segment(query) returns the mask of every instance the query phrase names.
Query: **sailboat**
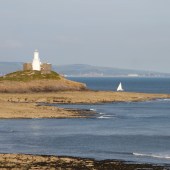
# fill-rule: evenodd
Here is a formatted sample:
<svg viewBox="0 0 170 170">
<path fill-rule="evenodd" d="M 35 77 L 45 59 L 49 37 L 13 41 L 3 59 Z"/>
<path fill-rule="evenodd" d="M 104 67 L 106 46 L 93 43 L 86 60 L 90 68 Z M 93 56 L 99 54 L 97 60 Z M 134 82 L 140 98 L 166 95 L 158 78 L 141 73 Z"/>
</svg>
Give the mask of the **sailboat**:
<svg viewBox="0 0 170 170">
<path fill-rule="evenodd" d="M 118 88 L 117 86 L 117 91 L 124 91 L 124 88 L 123 90 L 122 85 L 120 81 Z"/>
</svg>

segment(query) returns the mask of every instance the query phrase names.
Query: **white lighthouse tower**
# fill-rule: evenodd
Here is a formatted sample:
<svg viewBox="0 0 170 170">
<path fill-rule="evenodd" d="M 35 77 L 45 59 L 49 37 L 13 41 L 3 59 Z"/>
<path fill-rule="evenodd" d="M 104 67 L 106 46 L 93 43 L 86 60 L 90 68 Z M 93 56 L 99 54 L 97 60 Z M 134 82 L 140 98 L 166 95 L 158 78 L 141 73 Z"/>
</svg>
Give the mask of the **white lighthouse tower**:
<svg viewBox="0 0 170 170">
<path fill-rule="evenodd" d="M 41 64 L 39 56 L 39 54 L 38 50 L 35 50 L 34 52 L 34 56 L 32 64 L 32 69 L 35 70 L 40 71 L 41 69 Z"/>
</svg>

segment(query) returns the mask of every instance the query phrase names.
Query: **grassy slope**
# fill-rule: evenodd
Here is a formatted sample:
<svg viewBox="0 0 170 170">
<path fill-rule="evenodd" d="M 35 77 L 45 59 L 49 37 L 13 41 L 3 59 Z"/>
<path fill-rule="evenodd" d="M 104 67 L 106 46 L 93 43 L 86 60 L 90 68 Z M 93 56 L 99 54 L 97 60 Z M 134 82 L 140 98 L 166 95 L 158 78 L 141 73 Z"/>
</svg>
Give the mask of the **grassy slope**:
<svg viewBox="0 0 170 170">
<path fill-rule="evenodd" d="M 36 80 L 45 80 L 43 79 L 57 80 L 61 79 L 60 75 L 57 73 L 53 71 L 52 70 L 50 74 L 43 74 L 39 71 L 16 71 L 18 72 L 14 72 L 6 75 L 7 76 L 1 77 L 0 76 L 0 81 L 6 80 L 13 81 L 22 81 L 24 82 Z"/>
<path fill-rule="evenodd" d="M 82 90 L 86 89 L 86 86 L 84 84 L 68 80 L 64 78 L 57 73 L 53 71 L 49 74 L 43 74 L 39 71 L 16 71 L 18 72 L 10 73 L 3 77 L 0 77 L 0 92 L 7 92 L 11 93 L 20 92 L 24 93 L 23 92 L 27 93 L 28 92 L 47 92 L 54 91 L 73 90 Z"/>
</svg>

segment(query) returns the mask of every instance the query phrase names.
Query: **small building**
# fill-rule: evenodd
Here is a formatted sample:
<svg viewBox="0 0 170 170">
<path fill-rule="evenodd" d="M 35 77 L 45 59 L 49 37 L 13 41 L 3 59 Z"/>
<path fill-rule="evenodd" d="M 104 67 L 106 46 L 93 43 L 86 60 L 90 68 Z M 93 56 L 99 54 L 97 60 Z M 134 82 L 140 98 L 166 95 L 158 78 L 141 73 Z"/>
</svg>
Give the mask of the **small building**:
<svg viewBox="0 0 170 170">
<path fill-rule="evenodd" d="M 32 67 L 32 63 L 24 63 L 23 66 L 23 70 L 26 71 L 33 70 Z"/>
<path fill-rule="evenodd" d="M 42 64 L 41 65 L 41 72 L 44 74 L 52 73 L 51 72 L 52 65 L 48 63 L 44 63 Z"/>
<path fill-rule="evenodd" d="M 41 71 L 43 74 L 47 74 L 51 73 L 52 67 L 52 65 L 48 63 L 41 63 L 39 56 L 39 54 L 38 50 L 36 50 L 34 51 L 34 55 L 33 62 L 31 63 L 24 63 L 23 66 L 23 70 L 26 71 L 33 70 L 37 71 Z"/>
</svg>

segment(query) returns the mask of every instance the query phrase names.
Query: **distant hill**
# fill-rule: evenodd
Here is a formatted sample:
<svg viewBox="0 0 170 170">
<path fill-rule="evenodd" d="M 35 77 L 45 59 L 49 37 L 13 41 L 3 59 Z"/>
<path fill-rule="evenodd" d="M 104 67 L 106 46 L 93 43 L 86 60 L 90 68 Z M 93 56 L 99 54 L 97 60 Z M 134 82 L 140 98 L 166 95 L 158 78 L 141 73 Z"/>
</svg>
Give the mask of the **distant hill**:
<svg viewBox="0 0 170 170">
<path fill-rule="evenodd" d="M 53 70 L 54 70 L 61 74 L 68 76 L 76 76 L 85 77 L 89 76 L 94 77 L 99 77 L 116 76 L 129 76 L 134 77 L 138 76 L 149 77 L 155 77 L 166 76 L 170 76 L 170 74 L 166 73 L 162 73 L 150 71 L 131 70 L 129 69 L 122 69 L 107 67 L 103 67 L 95 66 L 80 64 L 72 64 L 74 65 L 69 65 L 53 66 Z"/>
<path fill-rule="evenodd" d="M 137 77 L 135 76 L 144 77 L 170 77 L 170 73 L 163 73 L 151 71 L 129 70 L 131 69 L 121 69 L 108 67 L 104 67 L 94 66 L 82 64 L 75 64 L 71 65 L 53 65 L 53 70 L 63 75 L 67 76 L 71 76 L 90 77 L 88 76 L 95 77 L 100 77 L 105 76 L 103 77 L 112 76 L 122 76 Z M 20 70 L 22 70 L 22 62 L 0 62 L 0 75 L 8 74 L 8 73 Z"/>
</svg>

